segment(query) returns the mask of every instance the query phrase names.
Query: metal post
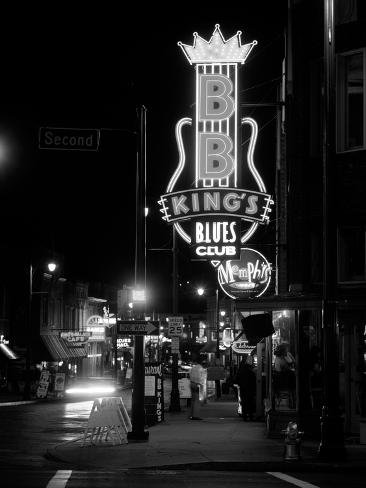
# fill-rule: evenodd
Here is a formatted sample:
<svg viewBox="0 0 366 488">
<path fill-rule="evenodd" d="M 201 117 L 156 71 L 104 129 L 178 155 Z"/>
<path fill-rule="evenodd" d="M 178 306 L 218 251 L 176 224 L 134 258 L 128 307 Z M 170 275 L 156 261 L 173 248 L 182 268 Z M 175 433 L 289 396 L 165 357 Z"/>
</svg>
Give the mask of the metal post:
<svg viewBox="0 0 366 488">
<path fill-rule="evenodd" d="M 337 258 L 336 249 L 336 220 L 333 194 L 335 190 L 334 180 L 335 174 L 334 168 L 335 140 L 335 128 L 334 124 L 335 116 L 335 72 L 334 61 L 335 57 L 334 40 L 334 0 L 324 0 L 324 102 L 323 175 L 323 295 L 322 318 L 323 344 L 323 385 L 324 399 L 321 420 L 321 439 L 318 451 L 318 457 L 325 460 L 344 460 L 346 453 L 343 434 L 343 421 L 341 417 L 339 405 L 339 380 L 337 334 L 336 283 Z"/>
<path fill-rule="evenodd" d="M 118 385 L 118 354 L 117 343 L 118 341 L 117 320 L 116 323 L 114 326 L 114 338 L 113 343 L 114 341 L 114 365 L 115 383 L 117 387 Z"/>
<path fill-rule="evenodd" d="M 180 402 L 179 388 L 178 383 L 179 379 L 178 372 L 178 354 L 173 352 L 172 357 L 172 385 L 170 406 L 169 410 L 172 412 L 177 412 L 181 411 Z M 172 250 L 173 262 L 172 276 L 173 284 L 173 294 L 172 298 L 173 304 L 173 315 L 176 315 L 178 312 L 178 263 L 177 254 L 176 231 L 173 225 L 173 246 Z"/>
<path fill-rule="evenodd" d="M 141 106 L 139 112 L 139 121 L 140 125 L 139 134 L 140 137 L 137 154 L 136 177 L 136 222 L 135 245 L 135 287 L 145 287 L 146 281 L 145 252 L 145 234 L 146 230 L 145 221 L 145 196 L 146 152 L 146 107 Z M 132 416 L 131 414 L 132 431 L 128 433 L 128 440 L 147 441 L 149 436 L 149 432 L 144 430 L 145 424 L 144 394 L 145 372 L 144 350 L 145 344 L 145 339 L 143 335 L 136 335 L 134 343 L 133 378 L 132 403 Z M 140 315 L 144 315 L 144 305 L 137 310 Z"/>
<path fill-rule="evenodd" d="M 217 334 L 216 341 L 216 353 L 215 355 L 217 359 L 220 359 L 219 338 L 220 340 L 220 330 L 219 309 L 219 291 L 217 287 L 216 290 L 216 309 L 215 313 L 216 317 L 216 336 Z M 221 385 L 220 380 L 215 380 L 216 399 L 221 397 Z"/>
<path fill-rule="evenodd" d="M 23 394 L 23 400 L 31 400 L 31 351 L 32 329 L 32 305 L 33 283 L 33 267 L 30 261 L 29 268 L 29 276 L 28 299 L 28 319 L 26 335 L 26 350 L 25 373 L 25 382 Z"/>
</svg>

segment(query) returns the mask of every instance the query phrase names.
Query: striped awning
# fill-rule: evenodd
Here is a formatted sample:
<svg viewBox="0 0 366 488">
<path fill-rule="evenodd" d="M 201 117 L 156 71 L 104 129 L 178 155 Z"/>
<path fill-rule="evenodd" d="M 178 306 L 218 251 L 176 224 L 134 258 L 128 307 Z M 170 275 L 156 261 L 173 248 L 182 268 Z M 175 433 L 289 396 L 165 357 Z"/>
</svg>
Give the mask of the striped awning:
<svg viewBox="0 0 366 488">
<path fill-rule="evenodd" d="M 79 358 L 86 357 L 87 354 L 85 346 L 77 347 L 69 347 L 64 339 L 62 339 L 57 335 L 41 335 L 42 338 L 47 348 L 52 356 L 56 360 L 63 360 L 75 358 Z"/>
</svg>

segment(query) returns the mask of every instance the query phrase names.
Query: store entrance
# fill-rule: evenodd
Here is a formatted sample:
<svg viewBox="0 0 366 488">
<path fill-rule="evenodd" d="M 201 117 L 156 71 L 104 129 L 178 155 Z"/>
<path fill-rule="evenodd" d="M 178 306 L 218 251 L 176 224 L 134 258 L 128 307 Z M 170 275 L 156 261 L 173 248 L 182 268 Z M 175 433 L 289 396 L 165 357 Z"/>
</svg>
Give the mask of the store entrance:
<svg viewBox="0 0 366 488">
<path fill-rule="evenodd" d="M 359 435 L 361 422 L 366 420 L 366 332 L 364 311 L 339 311 L 339 318 L 340 329 L 339 346 L 340 391 L 340 401 L 345 420 L 344 430 L 346 434 L 354 434 Z"/>
</svg>

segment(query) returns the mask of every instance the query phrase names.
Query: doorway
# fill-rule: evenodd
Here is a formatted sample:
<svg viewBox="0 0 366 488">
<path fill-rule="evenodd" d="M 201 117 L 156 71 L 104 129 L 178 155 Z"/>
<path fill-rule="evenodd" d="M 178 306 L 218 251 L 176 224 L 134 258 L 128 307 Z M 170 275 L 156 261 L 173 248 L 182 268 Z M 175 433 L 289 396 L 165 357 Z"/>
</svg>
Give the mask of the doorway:
<svg viewBox="0 0 366 488">
<path fill-rule="evenodd" d="M 345 421 L 344 430 L 346 434 L 360 434 L 360 422 L 366 420 L 366 325 L 365 314 L 363 310 L 361 311 L 339 311 L 339 358 L 340 404 Z"/>
</svg>

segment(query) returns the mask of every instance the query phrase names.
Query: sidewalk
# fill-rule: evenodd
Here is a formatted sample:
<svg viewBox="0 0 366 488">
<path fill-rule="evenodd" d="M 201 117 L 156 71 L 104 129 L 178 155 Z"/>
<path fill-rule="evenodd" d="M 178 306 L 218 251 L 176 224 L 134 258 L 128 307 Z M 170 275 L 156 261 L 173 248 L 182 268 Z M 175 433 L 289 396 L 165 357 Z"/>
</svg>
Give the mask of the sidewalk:
<svg viewBox="0 0 366 488">
<path fill-rule="evenodd" d="M 348 460 L 343 463 L 331 463 L 321 462 L 316 459 L 318 442 L 303 441 L 301 451 L 302 461 L 283 461 L 283 440 L 271 439 L 267 438 L 264 422 L 245 422 L 236 414 L 237 404 L 225 395 L 223 399 L 216 401 L 212 399 L 201 408 L 202 421 L 192 421 L 188 419 L 189 412 L 185 407 L 181 412 L 173 413 L 165 412 L 165 421 L 149 428 L 149 440 L 145 442 L 131 442 L 121 445 L 103 442 L 97 445 L 87 445 L 82 448 L 82 436 L 75 440 L 58 445 L 47 451 L 46 457 L 84 468 L 119 470 L 133 468 L 186 469 L 263 471 L 297 471 L 316 470 L 325 471 L 337 469 L 346 470 L 366 470 L 366 446 L 357 445 L 347 446 Z"/>
</svg>

